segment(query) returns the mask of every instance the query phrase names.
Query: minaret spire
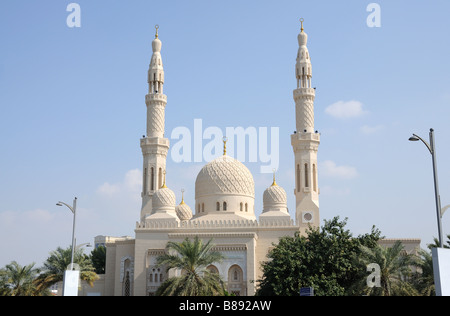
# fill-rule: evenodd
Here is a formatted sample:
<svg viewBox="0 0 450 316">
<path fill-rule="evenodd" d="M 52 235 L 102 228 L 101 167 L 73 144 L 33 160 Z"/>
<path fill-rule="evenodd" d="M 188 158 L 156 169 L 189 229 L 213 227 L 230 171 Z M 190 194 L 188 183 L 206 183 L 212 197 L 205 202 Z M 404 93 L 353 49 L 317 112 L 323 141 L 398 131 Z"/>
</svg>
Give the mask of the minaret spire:
<svg viewBox="0 0 450 316">
<path fill-rule="evenodd" d="M 301 30 L 298 36 L 298 41 L 299 47 L 296 61 L 295 72 L 297 83 L 297 88 L 293 92 L 295 104 L 296 120 L 296 131 L 291 136 L 291 142 L 295 157 L 295 185 L 296 207 L 296 220 L 301 229 L 305 229 L 308 225 L 319 226 L 319 200 L 318 177 L 317 152 L 320 141 L 320 134 L 314 131 L 314 111 L 315 89 L 311 87 L 312 71 L 311 60 L 307 46 L 308 37 L 304 30 L 303 26 L 304 18 L 300 19 L 301 25 Z"/>
<path fill-rule="evenodd" d="M 276 169 L 273 169 L 273 181 L 272 186 L 277 186 L 276 179 Z"/>
<path fill-rule="evenodd" d="M 164 177 L 163 184 L 161 187 L 162 188 L 167 188 L 166 183 L 166 172 L 164 169 L 163 173 Z"/>
<path fill-rule="evenodd" d="M 161 54 L 162 43 L 158 36 L 159 26 L 155 25 L 155 38 L 152 42 L 152 49 L 153 53 L 151 59 L 148 71 L 148 93 L 145 97 L 145 101 L 147 109 L 147 129 L 146 136 L 141 139 L 140 143 L 144 159 L 143 172 L 143 185 L 142 198 L 141 221 L 145 220 L 145 217 L 152 213 L 152 196 L 158 189 L 165 185 L 165 181 L 166 159 L 169 148 L 169 140 L 164 137 L 165 129 L 165 109 L 167 102 L 167 96 L 163 94 L 164 78 L 164 72 Z"/>
<path fill-rule="evenodd" d="M 181 189 L 182 195 L 182 199 L 180 205 L 181 205 L 185 204 L 184 199 L 184 194 L 185 190 L 183 189 Z"/>
<path fill-rule="evenodd" d="M 224 147 L 223 145 L 223 156 L 226 156 L 227 153 L 226 144 L 228 140 L 228 139 L 225 135 L 223 138 Z"/>
</svg>

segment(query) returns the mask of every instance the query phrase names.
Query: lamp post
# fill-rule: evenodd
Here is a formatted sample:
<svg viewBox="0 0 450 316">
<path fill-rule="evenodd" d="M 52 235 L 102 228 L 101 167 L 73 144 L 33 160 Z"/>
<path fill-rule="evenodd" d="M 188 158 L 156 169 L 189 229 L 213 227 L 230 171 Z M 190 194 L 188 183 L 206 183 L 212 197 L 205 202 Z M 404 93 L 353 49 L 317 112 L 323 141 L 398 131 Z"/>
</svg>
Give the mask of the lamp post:
<svg viewBox="0 0 450 316">
<path fill-rule="evenodd" d="M 76 215 L 76 207 L 77 197 L 75 197 L 73 202 L 73 206 L 71 206 L 63 202 L 59 201 L 56 205 L 58 206 L 62 206 L 64 205 L 68 207 L 73 214 L 73 223 L 72 240 L 72 244 L 70 270 L 73 270 L 74 253 L 75 247 L 75 235 Z"/>
<path fill-rule="evenodd" d="M 440 203 L 440 199 L 438 183 L 437 169 L 436 158 L 436 153 L 434 139 L 434 131 L 431 127 L 429 134 L 430 143 L 428 143 L 423 139 L 414 133 L 413 136 L 409 138 L 409 141 L 416 141 L 420 140 L 424 143 L 430 152 L 432 156 L 433 170 L 434 181 L 435 193 L 435 197 L 437 217 L 439 241 L 440 248 L 443 248 L 443 238 L 441 218 L 442 216 Z"/>
<path fill-rule="evenodd" d="M 448 205 L 446 206 L 441 208 L 441 216 L 442 218 L 444 214 L 450 207 L 450 205 Z"/>
</svg>

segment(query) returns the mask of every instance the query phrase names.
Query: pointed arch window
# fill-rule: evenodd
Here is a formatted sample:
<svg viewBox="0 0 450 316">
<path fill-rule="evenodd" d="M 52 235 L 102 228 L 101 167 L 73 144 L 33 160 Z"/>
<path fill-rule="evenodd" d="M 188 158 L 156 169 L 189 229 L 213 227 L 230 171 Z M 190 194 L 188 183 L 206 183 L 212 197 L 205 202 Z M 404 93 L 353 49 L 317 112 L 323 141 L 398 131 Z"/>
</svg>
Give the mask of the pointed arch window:
<svg viewBox="0 0 450 316">
<path fill-rule="evenodd" d="M 220 211 L 220 202 L 217 202 L 216 205 L 216 211 Z"/>
<path fill-rule="evenodd" d="M 309 186 L 308 168 L 308 164 L 306 162 L 304 166 L 305 178 L 305 187 L 308 188 Z"/>
<path fill-rule="evenodd" d="M 154 188 L 154 169 L 155 168 L 151 167 L 151 189 L 153 192 Z"/>
<path fill-rule="evenodd" d="M 301 165 L 297 164 L 296 176 L 297 184 L 297 192 L 300 192 L 300 166 Z"/>
<path fill-rule="evenodd" d="M 316 166 L 317 165 L 313 164 L 313 189 L 316 193 L 317 191 L 317 173 Z"/>
<path fill-rule="evenodd" d="M 125 280 L 124 289 L 124 296 L 131 296 L 131 285 L 129 272 L 127 272 Z"/>
<path fill-rule="evenodd" d="M 227 202 L 223 202 L 223 211 L 227 211 Z"/>
<path fill-rule="evenodd" d="M 143 184 L 143 193 L 146 194 L 147 192 L 147 168 L 144 169 Z"/>
</svg>

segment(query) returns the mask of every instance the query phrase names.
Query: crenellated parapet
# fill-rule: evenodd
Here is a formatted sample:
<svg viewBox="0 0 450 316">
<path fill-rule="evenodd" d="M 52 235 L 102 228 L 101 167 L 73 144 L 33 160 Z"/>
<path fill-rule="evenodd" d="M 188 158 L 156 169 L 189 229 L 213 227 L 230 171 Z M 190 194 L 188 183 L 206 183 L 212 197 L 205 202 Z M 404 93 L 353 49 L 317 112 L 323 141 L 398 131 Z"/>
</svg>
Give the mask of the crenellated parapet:
<svg viewBox="0 0 450 316">
<path fill-rule="evenodd" d="M 274 219 L 264 219 L 259 221 L 255 220 L 248 220 L 244 219 L 240 220 L 223 220 L 189 221 L 177 222 L 170 220 L 146 221 L 142 223 L 136 221 L 136 230 L 145 230 L 172 229 L 176 228 L 185 229 L 192 229 L 197 230 L 206 229 L 237 228 L 266 228 L 295 227 L 294 220 L 290 218 Z"/>
</svg>

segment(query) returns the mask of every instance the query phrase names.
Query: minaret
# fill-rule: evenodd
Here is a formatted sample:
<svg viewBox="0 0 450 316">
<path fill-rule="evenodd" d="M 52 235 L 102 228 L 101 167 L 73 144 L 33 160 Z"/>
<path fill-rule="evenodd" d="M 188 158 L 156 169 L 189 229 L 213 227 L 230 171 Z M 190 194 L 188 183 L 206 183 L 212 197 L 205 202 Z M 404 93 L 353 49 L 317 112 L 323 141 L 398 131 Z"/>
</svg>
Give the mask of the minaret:
<svg viewBox="0 0 450 316">
<path fill-rule="evenodd" d="M 164 76 L 163 64 L 160 52 L 162 44 L 158 37 L 158 32 L 159 26 L 156 24 L 156 34 L 152 44 L 153 53 L 148 72 L 148 93 L 145 98 L 147 110 L 147 128 L 146 135 L 140 140 L 140 144 L 143 155 L 143 175 L 141 221 L 147 216 L 152 213 L 152 197 L 155 192 L 163 186 L 164 175 L 166 167 L 166 159 L 169 147 L 169 140 L 164 138 L 165 122 L 165 108 L 167 101 L 167 96 L 163 94 Z"/>
<path fill-rule="evenodd" d="M 307 35 L 304 31 L 303 24 L 303 19 L 300 19 L 301 23 L 301 31 L 298 36 L 299 47 L 296 62 L 296 70 L 297 88 L 293 92 L 295 102 L 296 120 L 296 131 L 291 136 L 291 143 L 293 147 L 295 158 L 295 186 L 294 193 L 296 197 L 296 222 L 300 227 L 303 232 L 309 225 L 318 227 L 320 223 L 319 210 L 319 198 L 318 177 L 317 154 L 318 148 L 320 141 L 320 134 L 314 131 L 314 108 L 315 90 L 311 85 L 312 72 L 311 59 L 307 47 Z"/>
</svg>

